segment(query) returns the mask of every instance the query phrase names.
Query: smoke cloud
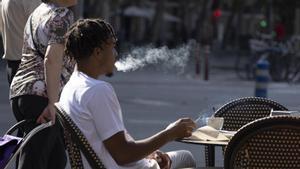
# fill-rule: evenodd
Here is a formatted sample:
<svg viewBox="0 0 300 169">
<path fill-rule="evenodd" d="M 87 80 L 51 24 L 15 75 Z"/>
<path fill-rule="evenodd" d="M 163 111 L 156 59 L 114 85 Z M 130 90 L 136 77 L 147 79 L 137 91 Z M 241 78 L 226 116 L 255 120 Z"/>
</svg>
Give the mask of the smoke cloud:
<svg viewBox="0 0 300 169">
<path fill-rule="evenodd" d="M 191 49 L 191 43 L 189 43 L 178 47 L 174 49 L 169 49 L 168 47 L 164 46 L 159 48 L 155 48 L 151 46 L 149 46 L 139 47 L 135 48 L 128 53 L 122 56 L 121 59 L 115 63 L 115 65 L 118 71 L 122 71 L 125 72 L 137 70 L 137 69 L 142 68 L 147 65 L 154 64 L 162 64 L 164 67 L 169 69 L 178 68 L 183 70 L 188 62 Z"/>
</svg>

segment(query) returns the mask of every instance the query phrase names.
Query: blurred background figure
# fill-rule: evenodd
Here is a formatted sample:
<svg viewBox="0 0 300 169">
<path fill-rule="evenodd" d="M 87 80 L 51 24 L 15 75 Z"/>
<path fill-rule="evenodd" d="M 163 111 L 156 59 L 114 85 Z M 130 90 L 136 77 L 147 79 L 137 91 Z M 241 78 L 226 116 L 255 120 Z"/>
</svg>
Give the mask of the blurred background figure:
<svg viewBox="0 0 300 169">
<path fill-rule="evenodd" d="M 21 61 L 23 41 L 23 34 L 25 25 L 29 16 L 32 12 L 41 2 L 40 0 L 2 0 L 1 11 L 1 31 L 3 42 L 4 52 L 3 59 L 5 59 L 7 63 L 7 76 L 9 84 L 10 85 L 13 78 L 18 68 Z"/>
<path fill-rule="evenodd" d="M 286 37 L 286 29 L 285 24 L 284 24 L 282 19 L 278 19 L 276 23 L 275 24 L 274 30 L 275 32 L 275 36 L 276 40 L 280 42 L 281 41 L 283 41 Z"/>
</svg>

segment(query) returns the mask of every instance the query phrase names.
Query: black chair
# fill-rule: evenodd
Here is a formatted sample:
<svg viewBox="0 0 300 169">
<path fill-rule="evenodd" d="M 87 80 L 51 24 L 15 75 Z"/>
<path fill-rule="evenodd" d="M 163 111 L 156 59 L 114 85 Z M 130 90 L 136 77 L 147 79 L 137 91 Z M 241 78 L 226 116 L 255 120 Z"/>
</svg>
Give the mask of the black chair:
<svg viewBox="0 0 300 169">
<path fill-rule="evenodd" d="M 76 125 L 69 116 L 58 103 L 54 103 L 57 111 L 57 116 L 58 120 L 61 124 L 63 127 L 66 146 L 69 156 L 70 163 L 72 169 L 84 169 L 84 168 L 80 152 L 84 155 L 91 168 L 96 169 L 105 169 L 105 167 L 97 155 L 94 151 L 89 143 L 78 127 Z"/>
<path fill-rule="evenodd" d="M 53 125 L 52 121 L 49 121 L 49 122 L 38 125 L 28 133 L 24 133 L 24 135 L 21 139 L 21 137 L 15 137 L 21 140 L 19 142 L 13 151 L 13 153 L 9 158 L 4 169 L 8 168 L 12 162 L 19 154 L 22 150 L 27 144 L 34 135 L 43 130 Z M 25 131 L 23 129 L 23 127 L 30 124 L 31 125 L 35 125 L 35 121 L 33 120 L 22 120 L 11 127 L 5 134 L 5 135 L 9 135 L 13 136 L 14 132 L 15 134 L 17 130 Z M 1 155 L 2 157 L 2 154 Z"/>
<path fill-rule="evenodd" d="M 287 108 L 280 104 L 272 100 L 264 98 L 256 97 L 243 97 L 245 98 L 241 98 L 231 101 L 224 105 L 215 112 L 214 116 L 217 117 L 223 117 L 224 119 L 223 130 L 234 131 L 236 131 L 246 124 L 260 118 L 266 117 L 270 115 L 271 109 L 276 110 L 288 110 Z M 205 154 L 206 166 L 214 166 L 215 164 L 215 146 L 211 145 L 207 145 L 209 146 L 205 146 Z"/>
<path fill-rule="evenodd" d="M 300 168 L 300 117 L 286 116 L 273 116 L 259 119 L 248 124 L 241 128 L 233 137 L 226 148 L 225 152 L 224 169 L 247 169 L 251 168 L 260 169 L 295 169 Z"/>
</svg>

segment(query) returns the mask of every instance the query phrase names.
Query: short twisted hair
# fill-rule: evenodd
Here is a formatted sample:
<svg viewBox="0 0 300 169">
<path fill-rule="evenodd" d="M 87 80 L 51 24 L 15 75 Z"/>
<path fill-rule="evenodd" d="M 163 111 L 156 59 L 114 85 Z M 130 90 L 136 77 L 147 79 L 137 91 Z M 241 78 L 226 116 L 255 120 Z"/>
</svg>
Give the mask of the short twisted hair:
<svg viewBox="0 0 300 169">
<path fill-rule="evenodd" d="M 96 47 L 102 48 L 102 45 L 107 42 L 108 39 L 112 38 L 116 38 L 116 36 L 111 25 L 103 20 L 101 19 L 80 19 L 71 26 L 66 34 L 65 52 L 66 56 L 70 56 L 70 59 L 74 59 L 77 61 L 89 58 L 93 51 Z"/>
</svg>

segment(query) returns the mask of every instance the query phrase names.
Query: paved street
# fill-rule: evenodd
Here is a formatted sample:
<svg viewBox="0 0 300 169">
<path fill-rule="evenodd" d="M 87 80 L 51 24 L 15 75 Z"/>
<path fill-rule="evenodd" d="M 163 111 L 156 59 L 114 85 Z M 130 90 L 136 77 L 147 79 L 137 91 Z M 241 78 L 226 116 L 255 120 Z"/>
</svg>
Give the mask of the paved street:
<svg viewBox="0 0 300 169">
<path fill-rule="evenodd" d="M 195 119 L 200 115 L 204 113 L 209 116 L 212 112 L 213 107 L 217 108 L 229 101 L 240 97 L 249 96 L 253 96 L 254 90 L 254 82 L 239 80 L 231 70 L 223 69 L 212 69 L 209 81 L 204 81 L 194 77 L 193 72 L 179 75 L 169 72 L 161 71 L 160 69 L 148 68 L 134 72 L 124 73 L 119 72 L 112 78 L 108 79 L 113 85 L 119 98 L 122 107 L 125 124 L 129 132 L 134 138 L 139 139 L 144 138 L 153 134 L 164 128 L 170 123 L 181 117 L 190 117 Z M 271 83 L 268 90 L 270 98 L 279 102 L 292 110 L 300 110 L 299 99 L 300 101 L 300 85 L 281 83 Z M 0 99 L 0 128 L 2 134 L 15 122 L 9 106 L 8 97 L 8 87 L 3 65 L 2 63 L 0 74 L 0 84 L 1 88 Z M 172 142 L 161 149 L 167 151 L 178 149 L 187 149 L 191 151 L 196 158 L 198 166 L 204 166 L 204 157 L 203 146 L 190 145 L 176 142 Z M 222 166 L 222 157 L 220 149 L 218 149 L 218 156 L 216 162 L 217 166 Z"/>
</svg>

